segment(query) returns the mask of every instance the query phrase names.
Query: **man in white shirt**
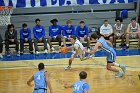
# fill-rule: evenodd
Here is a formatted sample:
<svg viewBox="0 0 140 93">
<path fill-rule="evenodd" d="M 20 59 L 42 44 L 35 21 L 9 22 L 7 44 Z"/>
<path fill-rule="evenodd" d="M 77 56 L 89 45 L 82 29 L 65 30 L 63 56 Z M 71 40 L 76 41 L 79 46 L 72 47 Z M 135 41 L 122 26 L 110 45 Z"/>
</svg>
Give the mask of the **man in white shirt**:
<svg viewBox="0 0 140 93">
<path fill-rule="evenodd" d="M 139 38 L 138 43 L 140 47 L 140 27 L 138 23 L 136 22 L 136 18 L 135 17 L 131 19 L 131 22 L 128 26 L 126 32 L 126 48 L 129 48 L 129 39 L 134 39 L 138 38 L 138 40 Z"/>
<path fill-rule="evenodd" d="M 113 31 L 112 27 L 108 22 L 108 20 L 104 20 L 104 24 L 100 27 L 100 34 L 107 40 L 111 40 L 109 41 L 113 43 Z"/>
</svg>

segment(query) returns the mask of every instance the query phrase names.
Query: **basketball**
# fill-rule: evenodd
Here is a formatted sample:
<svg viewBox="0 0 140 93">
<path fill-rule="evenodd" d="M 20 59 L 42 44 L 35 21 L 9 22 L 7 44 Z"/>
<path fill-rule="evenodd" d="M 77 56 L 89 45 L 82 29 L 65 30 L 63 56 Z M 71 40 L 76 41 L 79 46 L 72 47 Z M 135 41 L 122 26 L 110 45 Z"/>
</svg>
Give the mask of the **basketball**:
<svg viewBox="0 0 140 93">
<path fill-rule="evenodd" d="M 68 51 L 66 47 L 62 47 L 61 49 L 60 47 L 60 52 L 64 54 L 66 54 Z"/>
</svg>

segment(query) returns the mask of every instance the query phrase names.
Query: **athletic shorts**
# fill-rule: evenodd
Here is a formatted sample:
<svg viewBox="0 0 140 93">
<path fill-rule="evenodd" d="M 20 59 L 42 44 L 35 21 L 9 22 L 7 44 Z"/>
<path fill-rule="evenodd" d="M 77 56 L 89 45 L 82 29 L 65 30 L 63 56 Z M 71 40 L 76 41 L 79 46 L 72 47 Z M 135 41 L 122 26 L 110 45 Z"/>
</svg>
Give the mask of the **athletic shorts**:
<svg viewBox="0 0 140 93">
<path fill-rule="evenodd" d="M 112 63 L 116 61 L 116 52 L 112 49 L 110 53 L 107 53 L 107 61 L 108 63 Z"/>
<path fill-rule="evenodd" d="M 34 90 L 34 92 L 32 93 L 47 93 L 47 90 L 43 89 L 37 89 L 39 90 Z"/>
</svg>

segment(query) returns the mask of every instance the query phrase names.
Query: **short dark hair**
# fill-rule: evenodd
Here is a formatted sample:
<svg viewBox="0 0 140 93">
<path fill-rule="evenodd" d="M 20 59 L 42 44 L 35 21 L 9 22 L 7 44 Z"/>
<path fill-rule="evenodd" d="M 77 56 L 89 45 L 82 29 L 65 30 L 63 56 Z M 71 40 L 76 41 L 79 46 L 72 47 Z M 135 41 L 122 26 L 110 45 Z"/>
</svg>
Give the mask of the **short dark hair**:
<svg viewBox="0 0 140 93">
<path fill-rule="evenodd" d="M 76 36 L 72 36 L 74 35 L 70 36 L 70 38 L 74 38 L 72 39 L 76 40 Z"/>
<path fill-rule="evenodd" d="M 14 29 L 14 24 L 8 24 L 7 29 L 8 31 L 12 26 Z"/>
<path fill-rule="evenodd" d="M 121 17 L 118 17 L 115 19 L 116 23 L 118 19 L 121 23 L 123 21 Z"/>
<path fill-rule="evenodd" d="M 91 38 L 97 39 L 101 37 L 99 36 L 95 33 L 94 32 L 91 36 Z"/>
<path fill-rule="evenodd" d="M 87 73 L 85 71 L 81 71 L 79 74 L 80 79 L 86 79 L 87 77 Z"/>
<path fill-rule="evenodd" d="M 131 21 L 134 20 L 136 21 L 136 17 L 133 17 L 131 20 Z"/>
<path fill-rule="evenodd" d="M 104 20 L 104 22 L 108 22 L 108 20 Z"/>
<path fill-rule="evenodd" d="M 82 23 L 86 23 L 84 21 L 80 21 L 80 25 Z"/>
<path fill-rule="evenodd" d="M 39 63 L 38 66 L 39 71 L 40 70 L 44 69 L 44 63 Z"/>
<path fill-rule="evenodd" d="M 40 19 L 38 18 L 34 20 L 36 21 L 34 22 L 40 21 Z"/>
<path fill-rule="evenodd" d="M 23 25 L 22 23 L 22 26 L 23 28 L 28 26 L 27 25 L 25 22 Z"/>
<path fill-rule="evenodd" d="M 52 23 L 57 22 L 59 21 L 56 19 L 52 19 L 50 22 Z"/>
</svg>

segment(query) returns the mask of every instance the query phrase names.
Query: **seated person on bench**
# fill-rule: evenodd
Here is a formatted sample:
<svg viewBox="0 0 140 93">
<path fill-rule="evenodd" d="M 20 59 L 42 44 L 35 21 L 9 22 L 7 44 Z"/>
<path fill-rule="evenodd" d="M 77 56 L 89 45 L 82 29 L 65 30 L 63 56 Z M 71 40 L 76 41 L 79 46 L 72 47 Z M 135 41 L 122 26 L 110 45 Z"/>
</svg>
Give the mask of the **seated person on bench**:
<svg viewBox="0 0 140 93">
<path fill-rule="evenodd" d="M 24 23 L 23 25 L 22 23 L 22 28 L 20 30 L 20 54 L 23 54 L 24 52 L 24 43 L 29 43 L 29 49 L 31 54 L 33 54 L 33 45 L 31 37 L 31 32 L 30 28 L 28 28 L 26 23 Z"/>
<path fill-rule="evenodd" d="M 79 26 L 77 26 L 76 31 L 76 36 L 80 41 L 82 43 L 85 41 L 87 41 L 87 49 L 91 48 L 90 47 L 90 38 L 88 32 L 89 31 L 87 26 L 86 26 L 84 21 L 80 21 L 79 24 Z"/>
<path fill-rule="evenodd" d="M 100 27 L 100 33 L 105 39 L 106 40 L 110 40 L 110 41 L 113 45 L 113 31 L 112 27 L 108 22 L 108 20 L 104 20 L 104 24 Z"/>
<path fill-rule="evenodd" d="M 19 43 L 17 37 L 17 32 L 14 28 L 14 25 L 13 24 L 9 24 L 7 27 L 7 29 L 5 33 L 5 45 L 7 56 L 10 56 L 10 52 L 9 47 L 10 44 L 15 44 L 15 49 L 17 53 L 17 56 L 20 56 L 19 45 Z"/>
<path fill-rule="evenodd" d="M 131 22 L 128 26 L 126 32 L 126 47 L 128 50 L 129 46 L 129 41 L 130 37 L 131 39 L 135 39 L 138 38 L 139 40 L 138 41 L 138 45 L 140 48 L 140 27 L 138 23 L 136 22 L 136 18 L 135 17 L 131 19 Z"/>
<path fill-rule="evenodd" d="M 116 23 L 114 26 L 114 45 L 116 48 L 116 39 L 121 39 L 121 46 L 124 46 L 125 45 L 124 40 L 125 39 L 124 32 L 124 25 L 120 22 L 122 22 L 122 19 L 119 17 L 115 19 Z"/>
<path fill-rule="evenodd" d="M 35 20 L 36 26 L 33 27 L 33 31 L 34 37 L 35 38 L 34 41 L 35 52 L 38 56 L 39 52 L 39 49 L 37 44 L 40 43 L 42 43 L 43 41 L 44 45 L 44 53 L 47 54 L 48 53 L 47 42 L 45 36 L 45 30 L 44 26 L 41 26 L 40 23 L 40 19 L 37 19 Z"/>
<path fill-rule="evenodd" d="M 66 41 L 70 40 L 70 36 L 74 36 L 75 34 L 75 28 L 72 24 L 72 21 L 71 20 L 67 20 L 66 23 L 66 24 L 63 28 L 63 43 L 65 47 L 66 45 Z"/>
<path fill-rule="evenodd" d="M 51 50 L 54 51 L 54 49 L 51 42 L 55 41 L 59 42 L 59 49 L 61 46 L 61 33 L 62 27 L 56 23 L 59 21 L 57 19 L 53 19 L 50 21 L 52 24 L 53 25 L 49 26 L 49 41 L 48 39 L 50 46 Z"/>
</svg>

